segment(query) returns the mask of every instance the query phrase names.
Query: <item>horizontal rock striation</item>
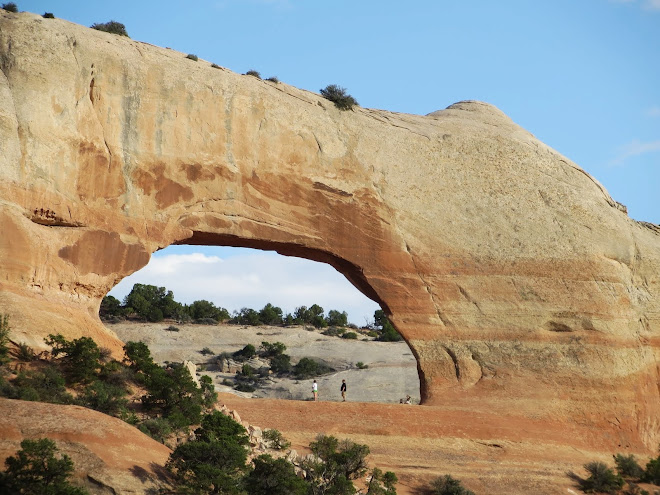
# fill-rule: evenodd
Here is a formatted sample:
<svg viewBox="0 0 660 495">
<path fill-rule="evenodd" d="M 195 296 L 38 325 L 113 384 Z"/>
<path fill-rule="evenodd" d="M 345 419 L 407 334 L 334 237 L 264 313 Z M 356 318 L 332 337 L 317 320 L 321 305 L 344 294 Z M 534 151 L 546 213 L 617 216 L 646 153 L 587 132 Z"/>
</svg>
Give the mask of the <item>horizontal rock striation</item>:
<svg viewBox="0 0 660 495">
<path fill-rule="evenodd" d="M 481 410 L 586 424 L 622 446 L 656 448 L 659 435 L 658 337 L 660 333 L 660 235 L 657 227 L 632 220 L 595 179 L 488 104 L 468 100 L 422 117 L 361 108 L 342 112 L 316 94 L 187 59 L 184 54 L 53 19 L 0 11 L 0 308 L 11 316 L 14 338 L 38 347 L 49 332 L 92 336 L 102 345 L 118 351 L 120 343 L 98 320 L 99 301 L 119 280 L 146 265 L 152 252 L 172 244 L 248 246 L 329 263 L 385 309 L 418 358 L 422 395 L 426 403 L 465 405 Z"/>
</svg>

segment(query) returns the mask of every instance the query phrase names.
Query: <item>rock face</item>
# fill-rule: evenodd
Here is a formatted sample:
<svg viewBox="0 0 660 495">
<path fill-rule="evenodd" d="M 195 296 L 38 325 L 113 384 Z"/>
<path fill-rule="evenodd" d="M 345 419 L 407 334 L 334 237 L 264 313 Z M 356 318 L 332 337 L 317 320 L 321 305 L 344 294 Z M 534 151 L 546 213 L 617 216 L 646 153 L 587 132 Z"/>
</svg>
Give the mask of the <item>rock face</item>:
<svg viewBox="0 0 660 495">
<path fill-rule="evenodd" d="M 210 62 L 187 60 L 184 54 L 77 26 L 62 20 L 0 11 L 0 308 L 10 315 L 15 339 L 39 347 L 45 334 L 58 331 L 69 337 L 87 335 L 117 351 L 121 342 L 103 328 L 97 316 L 100 299 L 122 278 L 146 265 L 152 252 L 172 244 L 247 246 L 329 263 L 383 307 L 418 358 L 423 400 L 430 404 L 450 403 L 482 410 L 590 424 L 624 446 L 655 448 L 659 440 L 658 337 L 660 333 L 660 228 L 631 220 L 596 180 L 486 103 L 464 101 L 423 117 L 360 108 L 344 113 L 316 94 L 211 67 Z"/>
<path fill-rule="evenodd" d="M 0 465 L 4 466 L 4 459 L 19 450 L 22 439 L 34 439 L 46 436 L 56 442 L 59 451 L 68 455 L 73 461 L 78 485 L 83 485 L 93 494 L 157 493 L 158 488 L 167 487 L 166 464 L 171 450 L 121 420 L 78 406 L 68 406 L 4 399 L 0 399 Z"/>
</svg>

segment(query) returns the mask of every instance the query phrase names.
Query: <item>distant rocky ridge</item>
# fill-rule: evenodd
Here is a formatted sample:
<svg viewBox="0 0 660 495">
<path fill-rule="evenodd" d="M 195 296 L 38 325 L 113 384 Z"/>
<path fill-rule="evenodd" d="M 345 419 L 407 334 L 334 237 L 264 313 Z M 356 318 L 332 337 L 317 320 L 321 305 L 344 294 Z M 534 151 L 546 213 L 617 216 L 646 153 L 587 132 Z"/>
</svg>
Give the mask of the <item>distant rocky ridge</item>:
<svg viewBox="0 0 660 495">
<path fill-rule="evenodd" d="M 343 112 L 316 94 L 211 67 L 210 62 L 189 60 L 181 53 L 78 26 L 63 20 L 0 11 L 0 308 L 12 318 L 13 339 L 40 348 L 47 333 L 61 333 L 68 338 L 87 335 L 119 354 L 122 343 L 97 319 L 100 300 L 120 279 L 146 265 L 152 252 L 172 244 L 227 245 L 268 249 L 331 264 L 386 311 L 418 359 L 422 398 L 428 405 L 452 404 L 506 417 L 510 414 L 582 424 L 625 447 L 655 449 L 659 441 L 660 235 L 656 226 L 633 221 L 592 176 L 521 128 L 492 105 L 467 100 L 423 117 L 361 108 Z"/>
</svg>

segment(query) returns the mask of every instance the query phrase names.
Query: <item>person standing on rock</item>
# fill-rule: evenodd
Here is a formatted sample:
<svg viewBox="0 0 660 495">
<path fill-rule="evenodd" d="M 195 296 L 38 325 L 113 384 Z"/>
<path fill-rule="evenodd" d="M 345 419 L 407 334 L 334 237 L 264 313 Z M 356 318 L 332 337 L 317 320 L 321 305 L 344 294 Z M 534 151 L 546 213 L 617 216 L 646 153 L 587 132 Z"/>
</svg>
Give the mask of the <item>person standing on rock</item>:
<svg viewBox="0 0 660 495">
<path fill-rule="evenodd" d="M 342 379 L 342 383 L 340 389 L 341 395 L 344 402 L 346 401 L 346 394 L 347 388 L 345 379 Z"/>
<path fill-rule="evenodd" d="M 316 401 L 318 400 L 318 385 L 315 379 L 313 382 L 312 390 L 313 392 L 313 400 Z"/>
</svg>

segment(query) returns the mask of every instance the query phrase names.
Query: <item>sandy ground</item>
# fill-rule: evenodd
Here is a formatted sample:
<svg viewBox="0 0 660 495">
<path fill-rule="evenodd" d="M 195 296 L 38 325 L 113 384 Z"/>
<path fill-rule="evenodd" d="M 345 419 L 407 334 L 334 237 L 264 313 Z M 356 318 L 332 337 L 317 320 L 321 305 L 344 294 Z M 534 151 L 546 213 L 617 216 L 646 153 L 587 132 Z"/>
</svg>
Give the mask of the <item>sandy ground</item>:
<svg viewBox="0 0 660 495">
<path fill-rule="evenodd" d="M 410 349 L 405 342 L 382 342 L 344 339 L 322 335 L 319 331 L 306 330 L 299 326 L 286 328 L 261 326 L 257 327 L 226 325 L 209 326 L 205 325 L 176 325 L 180 332 L 165 330 L 171 323 L 120 323 L 107 326 L 123 341 L 139 341 L 147 344 L 156 363 L 190 361 L 198 365 L 198 372 L 212 377 L 217 391 L 234 393 L 231 388 L 221 384 L 222 380 L 233 375 L 204 369 L 212 356 L 205 356 L 199 352 L 208 347 L 215 355 L 225 352 L 232 353 L 251 343 L 258 348 L 262 341 L 285 343 L 293 365 L 302 357 L 317 358 L 337 371 L 317 378 L 320 401 L 341 401 L 340 388 L 342 378 L 346 380 L 348 391 L 347 397 L 349 401 L 398 403 L 401 398 L 410 395 L 415 403 L 419 402 L 420 395 L 416 361 Z M 307 400 L 311 398 L 312 380 L 297 380 L 269 377 L 263 386 L 252 394 L 236 393 L 243 397 Z M 359 361 L 369 367 L 361 370 L 356 366 Z"/>
</svg>

